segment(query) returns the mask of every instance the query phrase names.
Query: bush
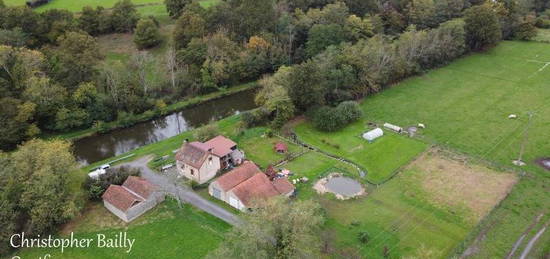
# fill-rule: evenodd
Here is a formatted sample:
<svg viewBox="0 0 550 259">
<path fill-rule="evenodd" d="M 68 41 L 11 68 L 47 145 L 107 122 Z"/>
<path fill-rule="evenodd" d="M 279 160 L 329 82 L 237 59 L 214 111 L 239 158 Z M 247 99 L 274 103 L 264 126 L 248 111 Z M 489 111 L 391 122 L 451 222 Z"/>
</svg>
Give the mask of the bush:
<svg viewBox="0 0 550 259">
<path fill-rule="evenodd" d="M 250 111 L 243 112 L 241 117 L 245 127 L 249 128 L 266 124 L 269 120 L 269 116 L 270 114 L 268 110 L 264 108 L 261 107 Z"/>
<path fill-rule="evenodd" d="M 100 200 L 103 194 L 111 184 L 120 185 L 124 183 L 129 176 L 140 176 L 141 172 L 139 169 L 126 167 L 120 167 L 118 168 L 113 168 L 107 169 L 107 172 L 99 177 L 99 179 L 94 179 L 88 176 L 83 184 L 83 189 L 86 190 L 89 200 Z"/>
<path fill-rule="evenodd" d="M 153 20 L 149 18 L 139 20 L 137 25 L 134 37 L 134 42 L 138 49 L 145 49 L 157 46 L 161 42 L 161 38 L 158 27 Z"/>
<path fill-rule="evenodd" d="M 347 101 L 340 103 L 336 108 L 337 113 L 338 113 L 342 116 L 345 121 L 349 123 L 352 122 L 359 120 L 362 116 L 363 114 L 357 102 L 351 101 Z"/>
<path fill-rule="evenodd" d="M 327 132 L 335 131 L 342 128 L 355 121 L 361 118 L 362 112 L 359 106 L 356 102 L 350 101 L 340 103 L 336 108 L 325 106 L 323 106 L 315 110 L 310 116 L 310 118 L 315 128 L 322 131 L 329 131 Z"/>
<path fill-rule="evenodd" d="M 220 131 L 218 127 L 215 123 L 210 123 L 210 124 L 203 126 L 195 131 L 194 137 L 198 140 L 202 142 L 203 142 L 215 137 L 220 134 Z"/>
<path fill-rule="evenodd" d="M 363 231 L 359 233 L 358 236 L 359 241 L 364 244 L 368 243 L 368 242 L 370 239 L 369 233 L 365 231 Z"/>
</svg>

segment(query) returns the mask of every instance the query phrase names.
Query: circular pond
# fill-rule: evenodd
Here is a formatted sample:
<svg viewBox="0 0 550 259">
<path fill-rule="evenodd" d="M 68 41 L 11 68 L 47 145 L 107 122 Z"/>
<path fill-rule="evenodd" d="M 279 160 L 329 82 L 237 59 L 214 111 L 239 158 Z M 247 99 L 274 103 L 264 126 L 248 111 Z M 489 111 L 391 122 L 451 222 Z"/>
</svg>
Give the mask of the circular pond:
<svg viewBox="0 0 550 259">
<path fill-rule="evenodd" d="M 327 192 L 334 193 L 338 199 L 343 199 L 343 200 L 355 197 L 355 196 L 364 195 L 365 191 L 361 184 L 357 181 L 351 178 L 343 176 L 338 173 L 334 173 L 321 179 L 315 184 L 314 188 L 321 194 Z"/>
</svg>

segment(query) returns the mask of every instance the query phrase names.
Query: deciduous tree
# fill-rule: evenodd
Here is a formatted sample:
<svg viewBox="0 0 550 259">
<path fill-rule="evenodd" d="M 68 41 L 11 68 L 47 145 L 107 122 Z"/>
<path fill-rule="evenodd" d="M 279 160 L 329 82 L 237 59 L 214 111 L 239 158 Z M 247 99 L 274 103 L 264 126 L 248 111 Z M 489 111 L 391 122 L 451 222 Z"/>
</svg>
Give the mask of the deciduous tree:
<svg viewBox="0 0 550 259">
<path fill-rule="evenodd" d="M 139 21 L 137 24 L 134 36 L 134 42 L 138 49 L 144 49 L 154 47 L 158 45 L 161 41 L 161 38 L 158 27 L 154 22 L 154 21 L 149 18 L 139 19 Z"/>
<path fill-rule="evenodd" d="M 479 5 L 466 9 L 464 17 L 467 41 L 471 49 L 477 50 L 481 50 L 489 46 L 495 45 L 502 38 L 501 30 L 498 18 L 496 14 L 489 5 L 485 4 L 483 5 Z"/>
<path fill-rule="evenodd" d="M 291 202 L 287 199 L 283 197 L 276 197 L 265 201 L 257 201 L 255 208 L 244 216 L 246 223 L 234 228 L 226 234 L 225 240 L 217 250 L 209 254 L 208 258 L 316 258 L 320 256 L 319 233 L 324 219 L 319 205 L 311 200 L 299 201 Z"/>
</svg>

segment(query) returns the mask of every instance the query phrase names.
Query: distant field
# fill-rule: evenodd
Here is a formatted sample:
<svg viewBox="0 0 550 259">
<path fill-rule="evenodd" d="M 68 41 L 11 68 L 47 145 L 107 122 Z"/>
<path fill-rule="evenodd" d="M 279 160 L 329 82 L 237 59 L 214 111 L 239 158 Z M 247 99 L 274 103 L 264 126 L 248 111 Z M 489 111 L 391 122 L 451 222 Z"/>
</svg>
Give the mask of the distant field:
<svg viewBox="0 0 550 259">
<path fill-rule="evenodd" d="M 119 0 L 51 0 L 51 2 L 45 5 L 36 8 L 37 11 L 42 11 L 50 9 L 65 9 L 74 12 L 80 12 L 84 6 L 89 6 L 94 7 L 98 6 L 102 6 L 106 8 L 111 8 Z M 166 12 L 163 0 L 132 0 L 133 3 L 137 5 L 151 5 L 149 6 L 143 6 L 138 8 L 138 10 L 143 8 L 146 9 L 152 9 L 147 11 L 143 11 L 144 14 L 153 13 L 154 14 L 160 11 L 160 6 L 164 10 L 163 14 L 167 13 Z M 9 6 L 24 5 L 27 0 L 4 0 L 5 4 Z M 200 2 L 203 7 L 209 7 L 214 5 L 220 2 L 222 0 L 201 0 Z"/>
</svg>

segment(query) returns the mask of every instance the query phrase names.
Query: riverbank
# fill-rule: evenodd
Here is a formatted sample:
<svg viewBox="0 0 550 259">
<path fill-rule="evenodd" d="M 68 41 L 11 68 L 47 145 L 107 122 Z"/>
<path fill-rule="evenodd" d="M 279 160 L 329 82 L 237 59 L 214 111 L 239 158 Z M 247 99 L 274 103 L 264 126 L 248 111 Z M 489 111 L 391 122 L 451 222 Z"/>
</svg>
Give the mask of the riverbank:
<svg viewBox="0 0 550 259">
<path fill-rule="evenodd" d="M 256 88 L 259 85 L 255 82 L 251 82 L 223 90 L 205 95 L 190 98 L 168 105 L 161 110 L 150 110 L 143 113 L 134 115 L 128 113 L 128 117 L 110 122 L 100 123 L 89 128 L 59 133 L 47 133 L 42 135 L 41 138 L 49 139 L 54 138 L 59 138 L 74 141 L 83 138 L 92 136 L 96 134 L 103 134 L 115 130 L 132 126 L 138 123 L 149 121 L 166 115 L 184 110 L 206 102 L 211 101 L 231 95 L 235 94 Z"/>
</svg>

